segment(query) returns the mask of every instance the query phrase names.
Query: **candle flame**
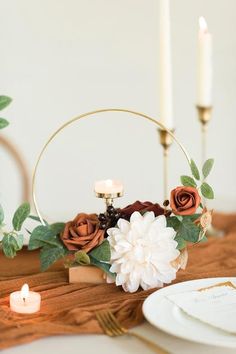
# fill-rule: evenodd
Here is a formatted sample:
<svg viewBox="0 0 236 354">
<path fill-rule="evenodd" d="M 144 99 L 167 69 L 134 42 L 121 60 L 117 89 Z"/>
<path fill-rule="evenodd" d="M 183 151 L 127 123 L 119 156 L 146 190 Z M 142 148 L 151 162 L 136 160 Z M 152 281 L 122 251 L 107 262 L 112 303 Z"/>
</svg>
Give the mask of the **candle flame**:
<svg viewBox="0 0 236 354">
<path fill-rule="evenodd" d="M 105 182 L 107 186 L 107 187 L 111 187 L 113 185 L 113 181 L 111 179 L 107 179 Z"/>
<path fill-rule="evenodd" d="M 24 301 L 28 298 L 29 294 L 29 288 L 28 284 L 24 284 L 21 289 L 21 291 L 20 295 L 23 301 Z"/>
<path fill-rule="evenodd" d="M 202 15 L 199 19 L 199 26 L 201 31 L 205 33 L 209 30 L 208 29 L 207 23 L 204 17 Z"/>
</svg>

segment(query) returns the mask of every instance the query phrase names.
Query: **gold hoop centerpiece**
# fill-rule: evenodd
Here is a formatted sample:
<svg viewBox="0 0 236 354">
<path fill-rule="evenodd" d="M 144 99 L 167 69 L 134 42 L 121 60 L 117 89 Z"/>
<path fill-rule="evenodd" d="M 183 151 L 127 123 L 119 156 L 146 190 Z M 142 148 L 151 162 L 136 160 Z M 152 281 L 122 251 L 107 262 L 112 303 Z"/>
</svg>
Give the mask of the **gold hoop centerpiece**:
<svg viewBox="0 0 236 354">
<path fill-rule="evenodd" d="M 127 109 L 117 108 L 103 108 L 105 109 L 100 109 L 81 114 L 67 121 L 61 126 L 52 134 L 44 145 L 38 157 L 34 168 L 32 182 L 32 194 L 34 206 L 38 216 L 42 224 L 45 225 L 37 200 L 35 188 L 37 174 L 40 162 L 47 148 L 54 138 L 63 130 L 68 126 L 80 120 L 85 118 L 103 113 L 110 112 L 108 113 L 115 112 L 129 113 L 131 117 L 140 117 L 145 119 L 155 124 L 160 130 L 167 132 L 170 137 L 178 144 L 180 148 L 183 152 L 189 164 L 190 164 L 191 160 L 185 148 L 175 136 L 173 132 L 166 128 L 164 124 L 153 118 L 143 113 Z"/>
</svg>

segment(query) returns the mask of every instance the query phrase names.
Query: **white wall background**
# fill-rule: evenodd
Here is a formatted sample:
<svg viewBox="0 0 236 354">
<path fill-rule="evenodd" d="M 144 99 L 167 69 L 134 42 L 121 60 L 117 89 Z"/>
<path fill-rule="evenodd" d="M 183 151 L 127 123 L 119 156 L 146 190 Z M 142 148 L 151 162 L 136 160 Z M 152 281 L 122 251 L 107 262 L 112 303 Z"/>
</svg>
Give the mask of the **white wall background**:
<svg viewBox="0 0 236 354">
<path fill-rule="evenodd" d="M 0 0 L 0 92 L 11 96 L 15 100 L 3 114 L 11 121 L 11 125 L 4 133 L 17 144 L 32 171 L 39 150 L 50 134 L 67 119 L 90 110 L 107 107 L 125 107 L 158 117 L 159 107 L 158 96 L 159 0 Z M 39 203 L 46 215 L 53 219 L 69 218 L 82 209 L 89 211 L 102 209 L 102 202 L 94 199 L 92 184 L 96 179 L 117 177 L 123 180 L 126 188 L 126 196 L 118 204 L 123 205 L 136 199 L 162 200 L 162 175 L 161 152 L 154 126 L 145 121 L 130 119 L 119 114 L 106 114 L 80 123 L 66 130 L 50 148 L 41 166 L 38 182 Z M 216 192 L 215 206 L 224 210 L 233 209 L 236 196 L 236 171 L 235 164 L 236 142 L 235 134 L 236 124 L 236 47 L 235 22 L 236 0 L 171 0 L 174 114 L 177 135 L 195 160 L 200 161 L 200 129 L 195 108 L 196 94 L 196 47 L 199 15 L 205 15 L 214 41 L 214 114 L 210 124 L 208 146 L 209 156 L 215 156 L 216 164 L 210 180 Z M 1 170 L 0 177 L 1 201 L 11 213 L 19 201 L 19 177 L 10 159 L 1 151 L 0 156 Z M 177 186 L 179 174 L 189 172 L 184 158 L 177 147 L 171 147 L 171 187 Z"/>
</svg>

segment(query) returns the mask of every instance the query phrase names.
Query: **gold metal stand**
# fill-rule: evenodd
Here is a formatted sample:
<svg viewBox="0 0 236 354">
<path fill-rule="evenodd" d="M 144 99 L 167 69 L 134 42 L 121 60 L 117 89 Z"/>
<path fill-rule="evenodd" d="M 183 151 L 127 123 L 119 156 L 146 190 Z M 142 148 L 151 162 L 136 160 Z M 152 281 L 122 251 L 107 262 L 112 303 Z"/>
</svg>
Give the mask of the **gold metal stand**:
<svg viewBox="0 0 236 354">
<path fill-rule="evenodd" d="M 42 148 L 37 159 L 34 169 L 33 173 L 32 184 L 32 193 L 34 205 L 37 213 L 42 224 L 45 225 L 37 200 L 36 193 L 36 178 L 40 162 L 47 148 L 57 135 L 68 126 L 82 119 L 84 119 L 90 116 L 94 116 L 103 113 L 113 113 L 117 112 L 128 113 L 130 117 L 136 117 L 136 118 L 140 117 L 145 119 L 154 124 L 161 129 L 168 135 L 177 143 L 184 154 L 187 161 L 190 166 L 191 161 L 190 157 L 188 153 L 184 147 L 171 131 L 166 128 L 165 125 L 153 118 L 143 113 L 138 112 L 127 109 L 117 108 L 104 108 L 85 113 L 77 116 L 67 121 L 61 126 L 51 135 Z M 169 144 L 166 142 L 167 146 Z"/>
<path fill-rule="evenodd" d="M 209 107 L 197 106 L 199 121 L 201 122 L 202 138 L 202 146 L 201 150 L 202 156 L 202 165 L 203 165 L 206 159 L 207 151 L 207 134 L 208 124 L 211 119 L 212 107 Z"/>
<path fill-rule="evenodd" d="M 169 149 L 173 141 L 173 137 L 170 135 L 168 131 L 162 129 L 158 129 L 159 134 L 160 138 L 160 144 L 162 145 L 163 149 L 163 186 L 164 200 L 168 200 L 169 199 L 168 186 L 168 167 Z M 174 129 L 173 129 L 171 130 L 170 130 L 173 135 L 174 133 Z"/>
<path fill-rule="evenodd" d="M 122 192 L 116 193 L 111 193 L 113 194 L 107 193 L 99 193 L 95 192 L 95 194 L 97 198 L 101 198 L 104 199 L 106 205 L 106 209 L 109 207 L 107 206 L 112 206 L 113 204 L 114 199 L 118 198 L 123 196 L 123 193 Z"/>
</svg>

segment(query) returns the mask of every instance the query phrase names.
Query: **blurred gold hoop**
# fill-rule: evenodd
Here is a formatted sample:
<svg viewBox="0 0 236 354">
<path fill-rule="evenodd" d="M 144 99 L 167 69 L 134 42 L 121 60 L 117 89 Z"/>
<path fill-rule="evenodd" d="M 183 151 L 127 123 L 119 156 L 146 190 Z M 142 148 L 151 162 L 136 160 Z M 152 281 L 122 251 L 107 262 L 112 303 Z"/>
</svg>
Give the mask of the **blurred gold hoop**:
<svg viewBox="0 0 236 354">
<path fill-rule="evenodd" d="M 21 176 L 22 190 L 22 197 L 21 195 L 22 202 L 24 202 L 30 199 L 30 193 L 31 195 L 30 189 L 31 183 L 30 185 L 30 180 L 28 170 L 26 164 L 24 160 L 20 154 L 16 146 L 5 136 L 1 134 L 0 137 L 0 145 L 2 145 L 11 156 L 16 164 Z"/>
<path fill-rule="evenodd" d="M 179 146 L 183 152 L 189 164 L 190 164 L 191 160 L 185 148 L 184 147 L 175 136 L 174 133 L 167 129 L 162 123 L 151 117 L 145 114 L 127 109 L 117 108 L 103 108 L 105 109 L 100 109 L 88 112 L 75 117 L 71 119 L 66 122 L 53 133 L 49 138 L 43 147 L 38 157 L 34 168 L 32 182 L 32 196 L 34 205 L 38 216 L 42 224 L 45 225 L 45 223 L 42 217 L 38 204 L 35 191 L 35 183 L 39 164 L 44 153 L 47 148 L 53 139 L 65 128 L 75 122 L 81 119 L 98 114 L 108 112 L 117 112 L 128 113 L 132 115 L 132 116 L 141 117 L 153 123 L 161 129 L 167 132 Z"/>
</svg>

